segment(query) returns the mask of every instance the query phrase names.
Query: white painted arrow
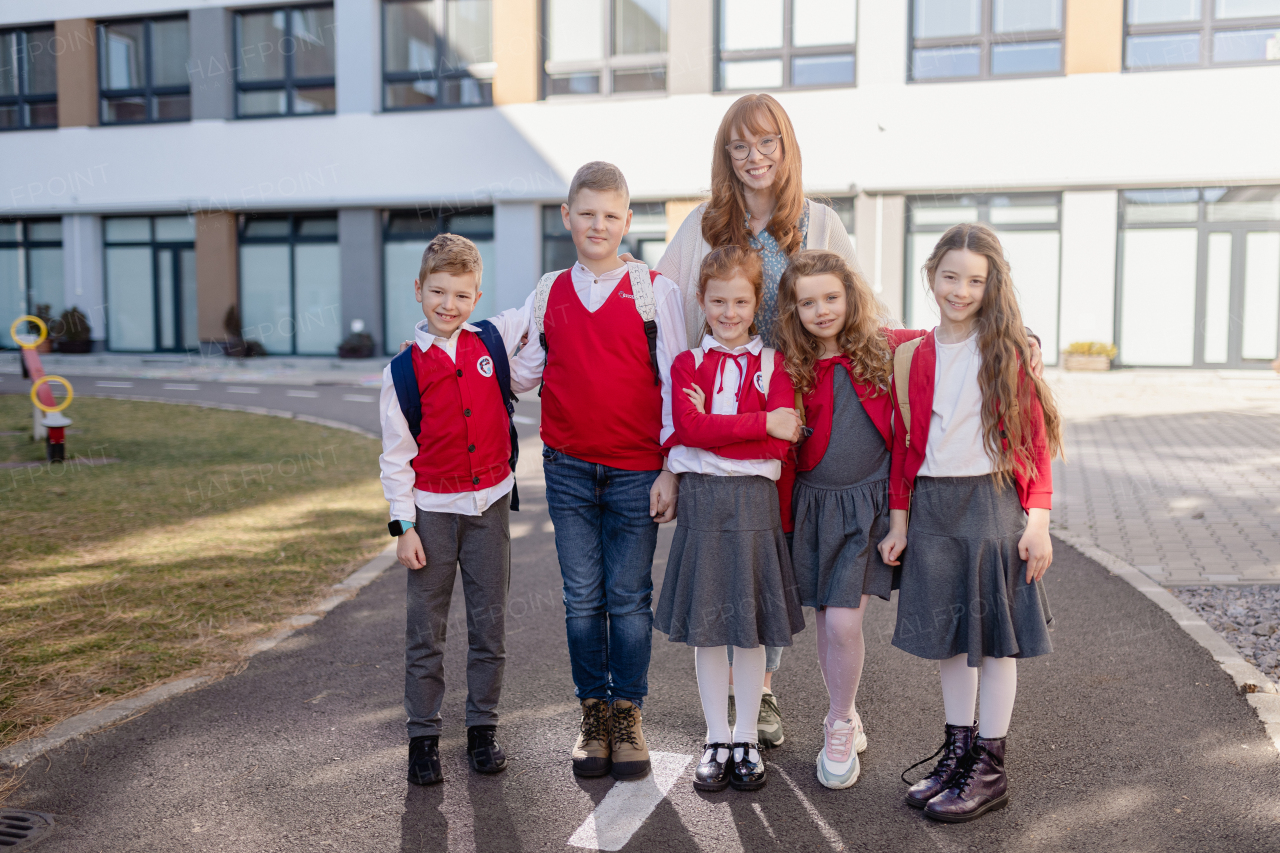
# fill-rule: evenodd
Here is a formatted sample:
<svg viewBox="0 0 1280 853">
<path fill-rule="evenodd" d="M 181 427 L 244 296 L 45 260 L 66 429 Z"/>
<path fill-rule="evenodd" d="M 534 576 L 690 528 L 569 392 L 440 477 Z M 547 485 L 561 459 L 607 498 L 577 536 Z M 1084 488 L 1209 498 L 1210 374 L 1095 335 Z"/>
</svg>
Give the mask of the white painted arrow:
<svg viewBox="0 0 1280 853">
<path fill-rule="evenodd" d="M 693 757 L 674 753 L 652 752 L 650 756 L 652 769 L 650 774 L 642 780 L 617 782 L 606 796 L 568 840 L 569 846 L 606 851 L 618 851 L 625 845 L 669 792 Z"/>
</svg>

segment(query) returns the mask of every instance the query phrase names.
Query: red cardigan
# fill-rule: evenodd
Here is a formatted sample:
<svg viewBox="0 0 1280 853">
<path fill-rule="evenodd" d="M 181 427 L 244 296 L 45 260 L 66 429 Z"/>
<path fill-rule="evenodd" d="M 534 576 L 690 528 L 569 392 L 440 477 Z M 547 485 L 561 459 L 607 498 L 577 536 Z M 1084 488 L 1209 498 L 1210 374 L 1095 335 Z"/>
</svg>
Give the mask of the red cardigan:
<svg viewBox="0 0 1280 853">
<path fill-rule="evenodd" d="M 775 353 L 775 362 L 767 399 L 754 381 L 760 370 L 761 356 L 753 353 L 747 356 L 746 378 L 738 405 L 738 413 L 733 415 L 702 414 L 698 412 L 683 390 L 696 384 L 704 393 L 708 410 L 713 399 L 719 366 L 722 360 L 733 357 L 718 351 L 707 352 L 700 366 L 695 369 L 692 351 L 685 351 L 676 356 L 671 371 L 673 434 L 668 440 L 667 446 L 681 445 L 709 450 L 724 458 L 745 460 L 782 459 L 787 456 L 790 444 L 767 434 L 767 411 L 794 406 L 794 388 L 784 368 L 782 353 Z"/>
<path fill-rule="evenodd" d="M 814 431 L 784 463 L 783 471 L 778 483 L 783 529 L 792 533 L 794 525 L 791 508 L 794 482 L 797 471 L 812 470 L 822 459 L 830 442 L 833 426 L 834 388 L 827 372 L 840 356 L 818 362 L 814 386 L 803 398 L 806 425 Z M 872 395 L 875 388 L 852 380 L 852 371 L 850 370 L 851 381 L 866 412 L 885 440 L 886 449 L 893 450 L 893 432 L 897 426 L 897 408 L 889 392 Z M 884 330 L 892 353 L 902 343 L 926 335 L 925 330 L 897 329 Z"/>
<path fill-rule="evenodd" d="M 916 476 L 923 464 L 928 441 L 935 384 L 937 351 L 933 332 L 929 332 L 917 349 L 912 360 L 908 383 L 908 395 L 912 413 L 911 444 L 907 447 L 905 431 L 898 430 L 894 439 L 890 479 L 890 509 L 908 510 Z M 1033 481 L 1029 471 L 1017 465 L 1014 472 L 1017 493 L 1024 509 L 1038 508 L 1051 509 L 1052 471 L 1042 407 L 1034 393 L 1031 397 L 1030 425 L 1036 476 Z"/>
</svg>

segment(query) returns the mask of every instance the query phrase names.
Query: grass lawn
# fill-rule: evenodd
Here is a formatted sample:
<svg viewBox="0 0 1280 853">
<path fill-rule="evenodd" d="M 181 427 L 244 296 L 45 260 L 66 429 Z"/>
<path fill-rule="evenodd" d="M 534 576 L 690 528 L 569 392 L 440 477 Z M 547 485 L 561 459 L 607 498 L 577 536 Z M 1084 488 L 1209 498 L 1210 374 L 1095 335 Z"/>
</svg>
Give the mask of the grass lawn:
<svg viewBox="0 0 1280 853">
<path fill-rule="evenodd" d="M 80 398 L 66 412 L 73 419 L 66 466 L 0 469 L 0 747 L 31 736 L 65 718 L 128 693 L 183 674 L 228 672 L 239 662 L 245 642 L 321 598 L 326 588 L 386 546 L 386 510 L 377 477 L 378 442 L 349 432 L 286 419 L 187 406 Z M 0 463 L 44 460 L 43 445 L 30 442 L 31 404 L 27 396 L 0 395 Z M 119 460 L 94 467 L 77 462 L 75 456 Z"/>
</svg>

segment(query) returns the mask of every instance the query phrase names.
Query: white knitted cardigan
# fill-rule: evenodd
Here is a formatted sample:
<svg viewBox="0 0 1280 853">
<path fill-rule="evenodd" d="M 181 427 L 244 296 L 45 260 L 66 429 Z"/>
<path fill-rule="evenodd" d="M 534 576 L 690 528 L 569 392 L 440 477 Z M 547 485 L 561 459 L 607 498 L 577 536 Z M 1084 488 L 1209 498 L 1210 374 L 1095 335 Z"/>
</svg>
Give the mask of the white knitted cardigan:
<svg viewBox="0 0 1280 853">
<path fill-rule="evenodd" d="M 678 284 L 682 294 L 689 348 L 700 346 L 704 315 L 697 301 L 697 284 L 701 262 L 712 248 L 703 237 L 701 225 L 706 206 L 705 201 L 688 215 L 669 244 L 655 270 Z M 809 201 L 809 227 L 804 248 L 829 250 L 843 257 L 852 267 L 861 271 L 844 225 L 834 210 L 820 203 Z"/>
</svg>

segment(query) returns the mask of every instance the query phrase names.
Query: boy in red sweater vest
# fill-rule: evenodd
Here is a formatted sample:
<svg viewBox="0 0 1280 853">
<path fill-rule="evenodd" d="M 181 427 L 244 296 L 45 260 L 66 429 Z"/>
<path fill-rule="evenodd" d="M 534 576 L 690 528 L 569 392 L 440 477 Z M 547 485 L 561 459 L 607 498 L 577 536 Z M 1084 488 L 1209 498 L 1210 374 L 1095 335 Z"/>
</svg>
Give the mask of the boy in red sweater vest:
<svg viewBox="0 0 1280 853">
<path fill-rule="evenodd" d="M 418 424 L 411 425 L 397 391 L 394 365 L 384 368 L 380 405 L 384 449 L 380 459 L 382 487 L 391 507 L 391 533 L 397 537 L 397 557 L 408 570 L 405 702 L 410 740 L 408 781 L 422 785 L 443 781 L 438 745 L 444 688 L 443 655 L 449 607 L 457 568 L 461 567 L 469 638 L 466 716 L 469 764 L 479 773 L 498 773 L 507 765 L 495 731 L 505 657 L 504 622 L 510 571 L 509 511 L 514 480 L 510 426 L 492 350 L 496 340 L 510 359 L 519 346 L 524 329 L 521 315 L 514 311 L 488 321 L 494 325 L 483 330 L 467 322 L 479 297 L 482 263 L 477 246 L 463 237 L 444 233 L 432 239 L 424 254 L 414 293 L 427 319 L 417 324 L 411 351 L 397 358 L 412 358 L 412 377 L 402 371 L 400 381 L 416 389 Z M 514 378 L 513 391 L 531 390 L 537 380 Z"/>
<path fill-rule="evenodd" d="M 524 306 L 530 318 L 528 343 L 519 360 L 545 355 L 541 429 L 546 492 L 564 584 L 567 636 L 577 697 L 581 703 L 580 730 L 572 752 L 573 771 L 580 776 L 612 775 L 619 779 L 641 778 L 651 770 L 639 709 L 646 695 L 652 631 L 652 567 L 658 524 L 675 518 L 677 480 L 665 465 L 663 442 L 671 433 L 670 363 L 685 346 L 683 304 L 678 284 L 618 257 L 619 246 L 630 225 L 629 190 L 621 171 L 609 163 L 595 162 L 583 166 L 573 178 L 561 218 L 572 236 L 579 258 L 571 269 L 546 276 Z"/>
</svg>

